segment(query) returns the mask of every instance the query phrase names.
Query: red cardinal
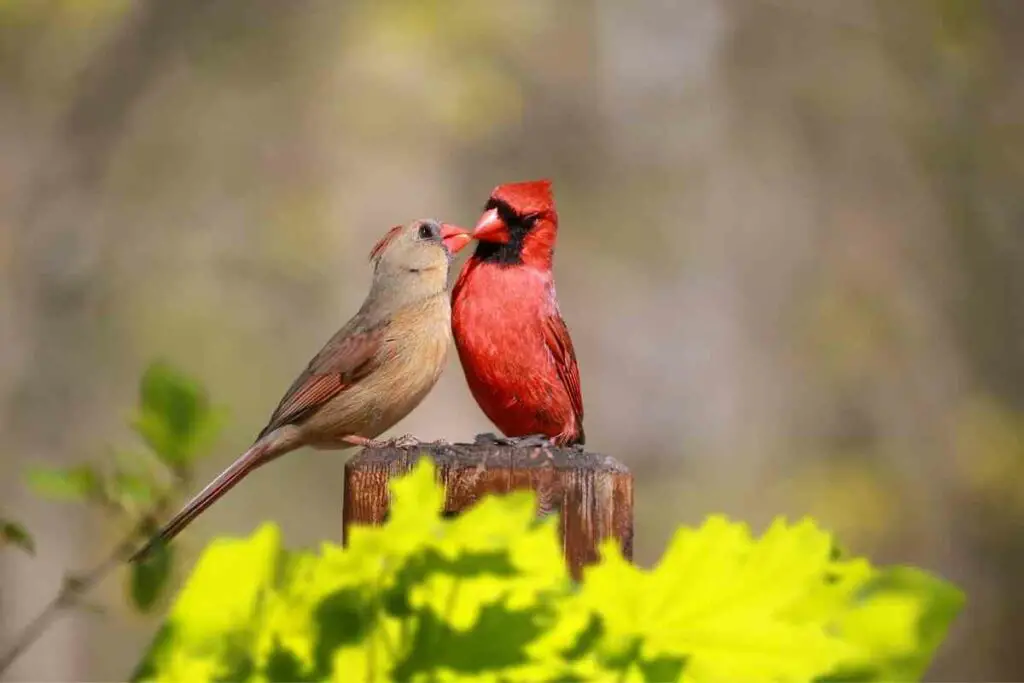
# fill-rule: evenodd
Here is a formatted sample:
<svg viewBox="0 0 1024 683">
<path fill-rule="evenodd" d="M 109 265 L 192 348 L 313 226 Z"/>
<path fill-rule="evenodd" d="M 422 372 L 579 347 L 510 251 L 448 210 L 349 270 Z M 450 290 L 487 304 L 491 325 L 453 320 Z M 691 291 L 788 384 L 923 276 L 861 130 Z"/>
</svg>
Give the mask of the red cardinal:
<svg viewBox="0 0 1024 683">
<path fill-rule="evenodd" d="M 558 220 L 549 180 L 499 185 L 492 193 L 472 236 L 480 242 L 463 268 L 453 289 L 453 336 L 469 388 L 485 415 L 508 437 L 542 436 L 556 445 L 584 444 L 583 407 L 578 367 L 570 335 L 558 308 L 552 266 Z"/>
</svg>

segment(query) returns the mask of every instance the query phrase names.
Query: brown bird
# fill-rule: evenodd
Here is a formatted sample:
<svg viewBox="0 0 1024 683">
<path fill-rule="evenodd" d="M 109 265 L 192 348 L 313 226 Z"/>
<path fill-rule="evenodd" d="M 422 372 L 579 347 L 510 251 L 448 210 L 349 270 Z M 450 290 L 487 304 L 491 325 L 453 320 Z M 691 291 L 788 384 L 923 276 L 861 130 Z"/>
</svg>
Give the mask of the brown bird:
<svg viewBox="0 0 1024 683">
<path fill-rule="evenodd" d="M 252 446 L 197 495 L 133 557 L 133 561 L 145 556 L 155 544 L 168 542 L 251 471 L 303 445 L 319 449 L 343 449 L 355 446 L 380 446 L 402 441 L 403 445 L 416 441 L 409 436 L 383 443 L 373 440 L 408 415 L 434 386 L 444 367 L 451 338 L 448 275 L 452 256 L 471 241 L 467 231 L 428 219 L 392 228 L 370 252 L 374 273 L 370 291 L 357 314 L 327 342 L 289 389 Z"/>
</svg>

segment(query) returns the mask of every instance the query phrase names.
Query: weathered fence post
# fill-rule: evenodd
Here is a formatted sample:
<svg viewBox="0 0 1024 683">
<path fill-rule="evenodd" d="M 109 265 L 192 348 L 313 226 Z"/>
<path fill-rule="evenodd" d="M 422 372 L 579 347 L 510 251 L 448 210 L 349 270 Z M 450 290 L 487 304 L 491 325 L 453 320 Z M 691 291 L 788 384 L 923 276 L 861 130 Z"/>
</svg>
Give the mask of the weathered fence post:
<svg viewBox="0 0 1024 683">
<path fill-rule="evenodd" d="M 628 469 L 611 457 L 572 449 L 504 446 L 493 444 L 424 444 L 408 448 L 365 449 L 346 464 L 343 512 L 343 542 L 347 544 L 349 526 L 353 524 L 383 524 L 389 508 L 388 479 L 408 472 L 422 454 L 429 456 L 437 466 L 439 480 L 445 487 L 445 514 L 456 514 L 470 506 L 486 493 L 503 493 L 520 489 L 532 489 L 537 493 L 539 515 L 561 512 L 561 538 L 567 562 L 573 576 L 578 579 L 584 566 L 597 560 L 598 543 L 607 538 L 617 539 L 625 557 L 632 559 L 633 523 L 633 478 Z"/>
</svg>

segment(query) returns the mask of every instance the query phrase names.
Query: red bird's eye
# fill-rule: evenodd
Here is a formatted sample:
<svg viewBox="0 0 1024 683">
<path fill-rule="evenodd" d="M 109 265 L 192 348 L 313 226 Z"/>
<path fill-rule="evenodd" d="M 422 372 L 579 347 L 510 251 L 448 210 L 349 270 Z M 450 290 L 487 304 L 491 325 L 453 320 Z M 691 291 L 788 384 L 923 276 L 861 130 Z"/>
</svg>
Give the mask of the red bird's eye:
<svg viewBox="0 0 1024 683">
<path fill-rule="evenodd" d="M 506 226 L 511 226 L 522 221 L 520 219 L 510 208 L 504 205 L 500 205 L 497 207 L 498 215 Z"/>
</svg>

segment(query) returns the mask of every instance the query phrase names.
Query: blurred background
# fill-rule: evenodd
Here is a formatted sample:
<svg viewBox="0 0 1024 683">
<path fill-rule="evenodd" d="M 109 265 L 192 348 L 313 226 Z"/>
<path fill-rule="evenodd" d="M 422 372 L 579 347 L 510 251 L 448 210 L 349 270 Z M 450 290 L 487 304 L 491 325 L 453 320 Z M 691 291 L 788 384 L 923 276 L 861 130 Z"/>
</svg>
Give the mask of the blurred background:
<svg viewBox="0 0 1024 683">
<path fill-rule="evenodd" d="M 556 260 L 557 290 L 578 351 L 586 403 L 588 447 L 618 457 L 636 473 L 636 559 L 653 563 L 675 527 L 721 511 L 761 527 L 776 514 L 819 516 L 853 550 L 881 562 L 914 563 L 961 583 L 970 599 L 929 680 L 1022 680 L 1024 666 L 1024 249 L 1024 4 L 1017 0 L 697 0 L 519 2 L 320 0 L 7 0 L 0 13 L 0 502 L 37 536 L 37 558 L 0 554 L 0 645 L 55 593 L 65 570 L 89 567 L 118 539 L 119 528 L 74 506 L 40 501 L 24 489 L 21 473 L 31 463 L 65 464 L 103 457 L 111 444 L 132 443 L 125 420 L 134 405 L 138 376 L 150 359 L 165 357 L 202 380 L 230 414 L 229 428 L 200 473 L 211 477 L 249 444 L 296 373 L 360 304 L 369 281 L 368 250 L 387 227 L 426 215 L 470 225 L 495 184 L 552 177 L 562 224 Z M 276 520 L 293 547 L 340 539 L 343 456 L 302 450 L 258 472 L 211 510 L 181 540 L 191 559 L 213 535 L 249 533 L 262 520 Z M 126 677 L 157 625 L 125 608 L 123 577 L 114 575 L 92 596 L 108 613 L 77 612 L 60 621 L 8 674 L 12 680 L 114 680 Z M 438 388 L 395 432 L 465 440 L 491 427 L 471 400 L 454 353 Z"/>
</svg>

